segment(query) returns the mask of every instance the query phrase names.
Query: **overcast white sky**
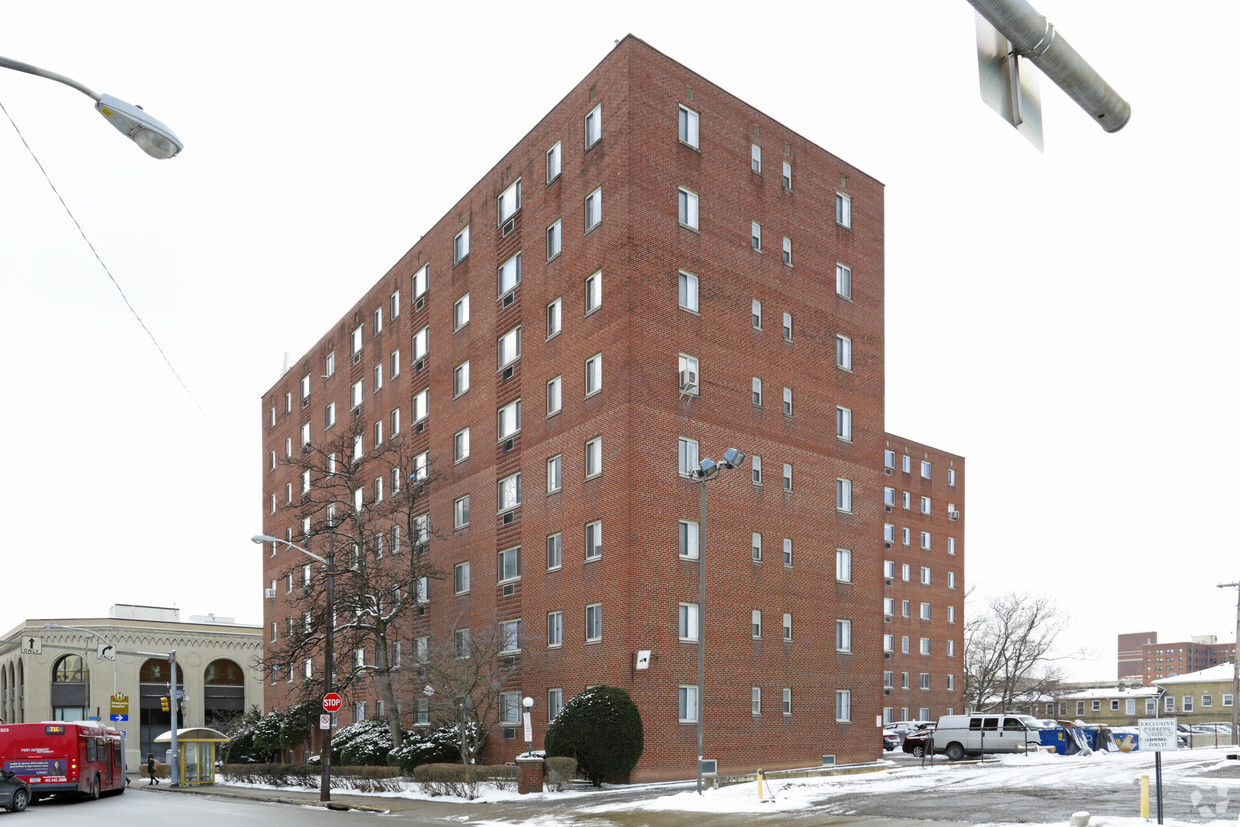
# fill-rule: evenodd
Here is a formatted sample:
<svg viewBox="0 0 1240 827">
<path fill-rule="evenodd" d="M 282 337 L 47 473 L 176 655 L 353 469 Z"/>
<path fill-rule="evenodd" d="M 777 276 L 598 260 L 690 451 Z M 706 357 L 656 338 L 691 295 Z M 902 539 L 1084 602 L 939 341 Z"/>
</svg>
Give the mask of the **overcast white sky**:
<svg viewBox="0 0 1240 827">
<path fill-rule="evenodd" d="M 42 66 L 143 107 L 177 131 L 187 147 L 178 159 L 157 163 L 117 134 L 80 93 L 46 80 L 0 69 L 0 98 L 203 411 L 178 384 L 74 228 L 8 121 L 0 115 L 0 317 L 10 355 L 0 413 L 5 460 L 2 629 L 32 617 L 104 615 L 112 603 L 158 604 L 261 623 L 261 561 L 249 537 L 261 529 L 260 396 L 278 377 L 286 350 L 296 359 L 627 32 L 640 38 L 886 183 L 887 430 L 964 455 L 968 460 L 967 579 L 985 593 L 1021 589 L 1056 594 L 1077 621 L 1065 643 L 1097 654 L 1071 668 L 1079 678 L 1114 678 L 1116 633 L 1156 629 L 1165 641 L 1208 632 L 1233 640 L 1236 593 L 1215 588 L 1240 577 L 1231 518 L 1240 499 L 1240 443 L 1235 436 L 1237 263 L 1224 245 L 1238 223 L 1234 58 L 1225 44 L 1240 28 L 1240 3 L 1037 0 L 1035 5 L 1134 107 L 1130 125 L 1108 136 L 1044 77 L 1045 154 L 1039 154 L 979 100 L 972 8 L 964 1 L 671 4 L 665 1 L 588 6 L 555 2 L 534 7 L 397 3 L 11 3 L 0 6 L 0 55 Z"/>
</svg>

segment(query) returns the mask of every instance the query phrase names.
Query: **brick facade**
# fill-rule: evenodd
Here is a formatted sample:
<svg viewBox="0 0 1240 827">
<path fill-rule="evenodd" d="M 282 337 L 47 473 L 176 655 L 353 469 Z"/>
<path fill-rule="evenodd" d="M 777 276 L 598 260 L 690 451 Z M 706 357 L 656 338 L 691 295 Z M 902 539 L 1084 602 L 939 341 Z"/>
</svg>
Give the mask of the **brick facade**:
<svg viewBox="0 0 1240 827">
<path fill-rule="evenodd" d="M 875 720 L 897 702 L 884 697 L 880 681 L 886 662 L 933 676 L 909 707 L 958 708 L 963 617 L 963 520 L 948 520 L 946 503 L 963 512 L 963 459 L 884 433 L 883 185 L 631 36 L 623 41 L 509 152 L 262 398 L 264 532 L 278 537 L 300 529 L 287 493 L 298 481 L 280 459 L 299 445 L 302 424 L 321 439 L 326 405 L 334 402 L 338 421 L 350 416 L 352 383 L 365 382 L 360 416 L 369 424 L 399 408 L 407 431 L 415 395 L 429 387 L 429 415 L 414 434 L 439 475 L 430 489 L 431 561 L 450 578 L 431 582 L 428 609 L 404 635 L 451 636 L 453 627 L 522 618 L 524 639 L 510 688 L 534 699 L 535 746 L 545 732 L 549 689 L 561 689 L 565 701 L 590 684 L 625 686 L 643 714 L 646 747 L 634 779 L 684 778 L 695 774 L 696 725 L 679 719 L 677 687 L 697 685 L 697 642 L 679 638 L 678 607 L 698 602 L 698 560 L 679 555 L 680 522 L 699 520 L 700 487 L 677 470 L 679 439 L 695 440 L 703 457 L 739 447 L 752 459 L 707 484 L 705 754 L 723 773 L 872 759 L 882 751 Z M 899 523 L 934 533 L 932 547 L 883 554 L 883 450 L 891 447 L 932 463 L 933 476 L 900 482 L 917 496 L 931 495 L 934 511 Z M 883 659 L 884 595 L 931 603 L 931 620 L 906 624 L 930 642 L 930 655 Z M 934 567 L 930 584 L 883 584 L 883 561 L 892 558 Z M 522 576 L 507 590 L 490 578 L 498 551 L 521 546 Z M 304 559 L 295 551 L 264 554 L 264 586 Z M 520 325 L 521 356 L 504 371 L 498 363 L 497 339 Z M 521 399 L 520 432 L 499 440 L 497 410 Z M 521 203 L 508 226 L 500 226 L 497 199 L 520 179 Z M 497 731 L 488 744 L 488 760 L 511 760 L 524 746 Z M 521 472 L 520 506 L 501 508 L 496 481 Z M 521 283 L 501 296 L 496 270 L 521 253 Z M 677 118 L 682 105 L 697 115 L 697 147 L 678 139 Z M 696 360 L 699 390 L 682 394 L 678 371 L 684 356 Z M 463 560 L 471 562 L 472 588 L 454 596 L 450 571 Z M 586 606 L 602 605 L 602 638 L 585 641 Z M 284 629 L 289 610 L 278 597 L 265 601 L 266 623 Z M 547 613 L 563 611 L 563 645 L 547 646 Z M 587 525 L 601 523 L 602 555 L 586 560 Z M 453 463 L 453 436 L 470 427 L 471 456 Z M 586 477 L 586 444 L 601 438 L 600 473 Z M 470 524 L 454 531 L 453 502 L 471 496 Z M 546 569 L 547 537 L 561 534 L 562 566 Z M 696 201 L 696 227 L 679 221 L 680 190 Z M 469 360 L 470 390 L 453 396 L 453 369 Z M 269 685 L 266 708 L 288 704 L 289 683 Z M 561 456 L 562 487 L 548 494 L 548 458 Z M 411 358 L 415 335 L 425 326 L 430 347 L 420 365 Z M 469 293 L 469 323 L 454 330 L 453 304 Z M 681 274 L 696 279 L 697 301 L 681 307 Z M 561 376 L 559 413 L 547 414 L 548 382 Z M 588 393 L 588 360 L 601 355 L 601 387 Z M 469 254 L 454 264 L 454 237 L 469 227 Z M 561 331 L 548 335 L 548 305 L 559 299 Z M 558 142 L 561 171 L 547 182 L 547 154 Z M 588 277 L 602 278 L 598 307 L 587 306 Z M 600 138 L 587 147 L 587 121 L 598 106 Z M 548 228 L 559 221 L 561 250 L 548 256 Z M 363 325 L 361 354 L 351 359 L 350 335 Z M 838 621 L 850 623 L 850 643 L 837 647 Z M 640 650 L 654 653 L 649 669 L 634 668 Z M 839 266 L 850 268 L 849 285 L 836 290 Z M 391 353 L 400 349 L 399 374 L 390 377 Z M 324 379 L 327 354 L 335 353 L 335 374 Z M 753 633 L 754 610 L 762 612 L 761 637 Z M 382 365 L 384 385 L 374 389 L 375 365 Z M 308 375 L 311 391 L 303 405 L 300 384 Z M 761 225 L 761 245 L 751 241 L 753 222 Z M 851 211 L 837 222 L 837 200 Z M 836 575 L 841 555 L 851 570 Z"/>
</svg>

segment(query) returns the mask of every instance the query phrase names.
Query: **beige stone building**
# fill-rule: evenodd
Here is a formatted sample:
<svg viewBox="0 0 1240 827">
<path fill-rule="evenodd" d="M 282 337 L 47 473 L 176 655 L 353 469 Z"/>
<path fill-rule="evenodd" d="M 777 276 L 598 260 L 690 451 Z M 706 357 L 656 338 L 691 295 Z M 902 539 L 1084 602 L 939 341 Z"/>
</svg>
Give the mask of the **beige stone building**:
<svg viewBox="0 0 1240 827">
<path fill-rule="evenodd" d="M 1163 691 L 1161 716 L 1166 717 L 1176 717 L 1180 723 L 1192 726 L 1214 722 L 1231 723 L 1236 699 L 1234 693 L 1235 666 L 1231 663 L 1223 663 L 1199 671 L 1158 680 L 1154 684 Z"/>
<path fill-rule="evenodd" d="M 194 616 L 182 623 L 179 609 L 114 604 L 106 618 L 51 618 L 23 620 L 0 639 L 0 721 L 11 723 L 97 718 L 126 732 L 126 764 L 133 772 L 153 751 L 162 762 L 166 748 L 155 749 L 153 739 L 170 729 L 172 711 L 163 711 L 161 699 L 168 696 L 171 667 L 168 654 L 176 651 L 178 686 L 182 691 L 180 726 L 221 728 L 233 716 L 263 702 L 262 672 L 256 667 L 263 651 L 261 628 L 213 616 Z M 114 695 L 125 696 L 127 721 L 111 721 Z"/>
<path fill-rule="evenodd" d="M 1122 684 L 1103 687 L 1086 688 L 1060 696 L 1058 706 L 1060 713 L 1057 717 L 1084 721 L 1088 724 L 1099 724 L 1109 726 L 1135 726 L 1140 718 L 1155 718 L 1159 693 L 1158 688 Z"/>
</svg>

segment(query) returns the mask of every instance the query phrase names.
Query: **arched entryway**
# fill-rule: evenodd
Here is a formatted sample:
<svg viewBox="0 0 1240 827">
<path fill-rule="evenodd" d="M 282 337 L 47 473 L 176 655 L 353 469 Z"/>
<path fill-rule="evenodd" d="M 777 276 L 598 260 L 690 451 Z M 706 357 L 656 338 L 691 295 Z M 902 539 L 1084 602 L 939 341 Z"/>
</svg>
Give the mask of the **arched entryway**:
<svg viewBox="0 0 1240 827">
<path fill-rule="evenodd" d="M 170 660 L 153 658 L 145 661 L 139 669 L 139 685 L 140 757 L 144 763 L 147 755 L 154 754 L 161 763 L 165 762 L 165 746 L 156 751 L 155 738 L 171 729 L 172 711 L 175 706 L 175 699 L 171 699 L 169 712 L 161 709 L 161 698 L 170 695 L 171 665 Z M 183 686 L 183 667 L 178 663 L 178 686 Z M 184 715 L 179 715 L 178 727 L 184 726 Z"/>
<path fill-rule="evenodd" d="M 244 673 L 239 664 L 227 659 L 218 659 L 209 663 L 204 673 L 204 724 L 206 728 L 227 731 L 231 722 L 240 717 L 245 711 L 244 682 Z"/>
<path fill-rule="evenodd" d="M 67 654 L 58 659 L 53 666 L 51 680 L 51 704 L 53 720 L 74 721 L 86 720 L 90 701 L 88 695 L 90 673 L 85 660 L 81 655 Z"/>
</svg>

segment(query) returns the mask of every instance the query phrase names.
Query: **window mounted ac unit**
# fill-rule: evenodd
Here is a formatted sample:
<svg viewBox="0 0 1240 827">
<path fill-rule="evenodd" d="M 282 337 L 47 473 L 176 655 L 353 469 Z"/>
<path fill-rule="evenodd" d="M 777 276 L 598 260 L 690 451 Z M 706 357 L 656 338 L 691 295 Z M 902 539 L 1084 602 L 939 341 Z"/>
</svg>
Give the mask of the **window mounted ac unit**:
<svg viewBox="0 0 1240 827">
<path fill-rule="evenodd" d="M 424 369 L 425 365 L 425 359 L 420 359 L 415 363 L 414 368 L 415 372 L 420 372 Z"/>
<path fill-rule="evenodd" d="M 360 405 L 352 410 L 352 414 L 354 418 L 359 418 L 362 412 L 362 408 Z"/>
<path fill-rule="evenodd" d="M 503 736 L 505 740 L 516 740 L 516 728 L 507 727 L 503 729 Z"/>
<path fill-rule="evenodd" d="M 891 549 L 892 547 L 892 543 L 890 542 L 885 542 L 884 544 L 884 548 L 887 549 Z"/>
<path fill-rule="evenodd" d="M 891 476 L 893 472 L 893 469 L 889 467 L 885 467 L 884 470 L 884 474 L 888 476 Z"/>
<path fill-rule="evenodd" d="M 502 591 L 502 595 L 506 597 L 515 595 L 515 584 L 510 583 L 504 585 Z M 508 515 L 504 515 L 507 517 Z"/>
<path fill-rule="evenodd" d="M 361 355 L 360 350 L 359 352 L 352 354 L 352 363 L 357 365 L 360 361 Z"/>
<path fill-rule="evenodd" d="M 301 404 L 302 408 L 308 407 L 310 400 L 310 396 L 302 397 Z"/>
<path fill-rule="evenodd" d="M 502 307 L 506 308 L 512 305 L 515 299 L 515 294 L 511 292 L 503 297 L 502 302 Z"/>
<path fill-rule="evenodd" d="M 508 511 L 503 515 L 503 519 L 502 521 L 504 525 L 508 525 L 514 522 L 515 518 L 515 513 L 512 511 Z"/>
<path fill-rule="evenodd" d="M 948 515 L 950 520 L 958 520 L 960 515 L 958 511 L 951 511 Z"/>
<path fill-rule="evenodd" d="M 697 389 L 698 385 L 698 379 L 697 372 L 691 369 L 685 369 L 680 371 L 679 378 L 679 386 L 682 391 L 688 391 Z"/>
<path fill-rule="evenodd" d="M 513 230 L 515 226 L 515 217 L 507 220 L 502 226 L 502 237 L 507 237 Z"/>
<path fill-rule="evenodd" d="M 422 433 L 425 429 L 426 424 L 425 420 L 415 423 L 415 433 Z"/>
<path fill-rule="evenodd" d="M 421 297 L 415 301 L 414 306 L 415 311 L 423 309 L 425 305 L 425 298 Z"/>
<path fill-rule="evenodd" d="M 512 378 L 514 374 L 515 370 L 513 366 L 508 366 L 503 369 L 502 374 L 502 381 L 506 381 Z"/>
<path fill-rule="evenodd" d="M 505 441 L 503 445 L 503 451 L 506 452 L 511 451 L 515 446 L 515 440 L 511 438 Z"/>
<path fill-rule="evenodd" d="M 889 504 L 885 504 L 884 508 L 886 512 L 892 512 L 893 508 L 893 506 Z"/>
<path fill-rule="evenodd" d="M 269 588 L 264 590 L 265 598 L 268 599 L 274 599 L 276 596 L 276 589 Z"/>
</svg>

